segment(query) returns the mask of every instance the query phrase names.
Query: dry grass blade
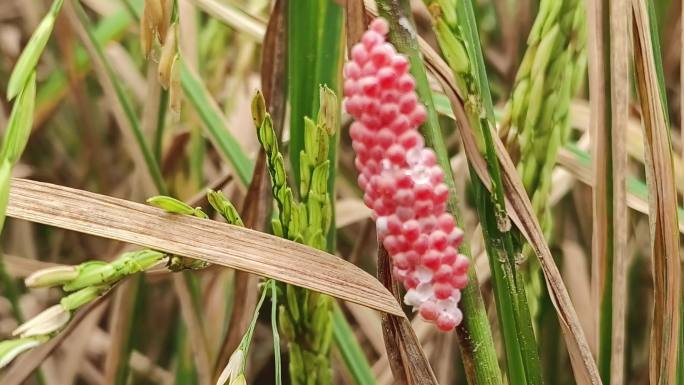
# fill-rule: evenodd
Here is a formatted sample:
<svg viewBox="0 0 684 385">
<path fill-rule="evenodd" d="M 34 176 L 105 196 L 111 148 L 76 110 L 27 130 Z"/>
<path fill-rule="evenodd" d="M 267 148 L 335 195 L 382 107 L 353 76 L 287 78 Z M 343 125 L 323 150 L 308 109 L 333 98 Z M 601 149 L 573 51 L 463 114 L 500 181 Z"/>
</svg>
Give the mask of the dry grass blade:
<svg viewBox="0 0 684 385">
<path fill-rule="evenodd" d="M 628 37 L 629 3 L 625 0 L 608 1 L 609 9 L 605 9 L 605 2 L 593 0 L 589 2 L 589 28 L 595 39 L 589 39 L 589 68 L 591 100 L 591 128 L 594 164 L 593 187 L 593 258 L 592 275 L 596 315 L 595 324 L 599 329 L 598 357 L 603 381 L 618 385 L 623 383 L 625 345 L 626 270 L 628 222 L 626 185 L 627 173 L 626 129 L 629 119 L 629 84 Z M 603 39 L 607 32 L 610 39 Z"/>
<path fill-rule="evenodd" d="M 601 278 L 605 269 L 605 258 L 608 248 L 608 234 L 609 228 L 607 212 L 608 204 L 606 193 L 608 186 L 607 174 L 609 165 L 608 154 L 605 150 L 606 146 L 610 146 L 610 138 L 606 127 L 609 123 L 606 108 L 606 83 L 604 70 L 605 66 L 603 32 L 603 11 L 604 5 L 602 0 L 589 0 L 587 10 L 589 20 L 587 26 L 589 31 L 597 35 L 597 39 L 588 39 L 589 62 L 590 119 L 589 126 L 592 138 L 592 156 L 595 157 L 590 178 L 592 187 L 593 220 L 592 249 L 592 268 L 591 273 L 593 306 L 599 310 L 601 303 Z M 601 312 L 597 311 L 593 314 L 592 326 L 595 330 L 593 343 L 597 350 L 600 344 L 599 335 Z M 598 360 L 600 357 L 595 351 Z"/>
<path fill-rule="evenodd" d="M 628 216 L 626 198 L 627 155 L 626 146 L 626 129 L 629 119 L 629 26 L 630 7 L 628 0 L 619 0 L 610 2 L 611 76 L 611 96 L 612 126 L 611 130 L 613 179 L 613 258 L 612 327 L 611 350 L 611 384 L 618 385 L 623 384 L 624 378 L 625 352 L 625 320 L 627 295 L 626 280 L 626 260 L 628 256 Z"/>
<path fill-rule="evenodd" d="M 650 357 L 650 384 L 674 384 L 677 370 L 680 281 L 679 241 L 676 216 L 677 200 L 674 178 L 672 152 L 667 121 L 659 83 L 652 39 L 659 38 L 651 35 L 649 13 L 646 2 L 634 0 L 633 5 L 633 23 L 636 82 L 641 106 L 645 143 L 645 165 L 649 195 L 651 244 L 654 267 L 654 316 L 651 336 Z"/>
<path fill-rule="evenodd" d="M 601 380 L 585 335 L 562 279 L 535 215 L 516 169 L 505 148 L 497 135 L 493 135 L 501 170 L 507 201 L 508 214 L 532 247 L 539 258 L 551 299 L 557 312 L 578 384 L 600 384 Z M 486 162 L 479 150 L 464 111 L 463 102 L 458 96 L 457 89 L 449 68 L 434 50 L 421 40 L 421 50 L 431 71 L 442 85 L 446 94 L 449 98 L 459 124 L 459 130 L 468 159 L 480 178 L 487 187 L 491 189 L 491 179 L 488 173 Z"/>
<path fill-rule="evenodd" d="M 353 302 L 385 312 L 403 316 L 403 312 L 394 297 L 374 278 L 359 268 L 330 254 L 267 234 L 221 223 L 187 216 L 170 215 L 153 207 L 66 187 L 13 178 L 8 209 L 8 216 L 131 243 L 177 255 L 198 259 L 268 277 Z"/>
<path fill-rule="evenodd" d="M 336 217 L 335 219 L 337 228 L 341 228 L 360 221 L 371 218 L 371 211 L 363 202 L 363 201 L 357 198 L 340 199 L 336 203 Z"/>
<path fill-rule="evenodd" d="M 384 339 L 390 366 L 396 383 L 404 385 L 438 385 L 436 378 L 409 320 L 405 318 L 387 314 L 383 314 L 381 319 Z M 398 285 L 392 276 L 389 256 L 384 247 L 380 247 L 378 253 L 378 279 L 399 298 L 401 296 Z"/>
</svg>

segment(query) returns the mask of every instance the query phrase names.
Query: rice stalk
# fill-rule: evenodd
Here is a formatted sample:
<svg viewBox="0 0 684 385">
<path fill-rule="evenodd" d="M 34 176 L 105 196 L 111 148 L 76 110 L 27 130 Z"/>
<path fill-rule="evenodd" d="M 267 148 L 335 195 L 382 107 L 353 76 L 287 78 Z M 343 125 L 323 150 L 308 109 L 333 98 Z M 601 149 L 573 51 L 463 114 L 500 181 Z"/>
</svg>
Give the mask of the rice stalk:
<svg viewBox="0 0 684 385">
<path fill-rule="evenodd" d="M 181 90 L 180 81 L 181 61 L 178 48 L 178 33 L 177 29 L 178 19 L 177 2 L 169 0 L 159 1 L 146 1 L 142 12 L 148 17 L 142 19 L 142 36 L 144 53 L 149 56 L 153 40 L 162 43 L 158 74 L 160 84 L 169 90 L 169 110 L 175 119 L 180 115 Z M 124 112 L 116 115 L 126 117 L 125 127 L 129 129 L 135 139 L 147 170 L 159 194 L 166 194 L 168 189 L 161 175 L 160 167 L 150 149 L 131 104 L 105 56 L 102 48 L 95 37 L 87 15 L 79 4 L 75 2 L 72 6 L 79 22 L 84 42 L 93 56 L 95 67 L 106 93 L 114 93 L 116 102 L 115 107 Z M 140 303 L 143 290 L 135 290 L 137 298 L 129 303 L 128 311 L 120 314 L 119 323 L 129 325 L 134 322 L 136 303 Z M 132 348 L 131 334 L 127 336 L 115 340 L 122 345 L 117 356 L 122 362 L 126 362 Z M 116 383 L 124 383 L 128 377 L 127 366 L 117 366 L 116 373 L 112 369 L 107 371 L 109 378 Z M 196 308 L 188 301 L 181 301 L 184 318 L 189 322 L 200 318 Z M 202 357 L 208 351 L 200 338 L 191 339 L 191 345 L 197 357 Z M 205 366 L 205 360 L 200 360 L 199 365 L 200 369 L 198 373 L 203 384 L 208 383 L 210 375 Z M 189 276 L 182 275 L 182 279 L 189 285 Z M 126 327 L 131 332 L 136 329 Z M 181 298 L 183 293 L 179 292 Z"/>
<path fill-rule="evenodd" d="M 250 183 L 253 172 L 253 165 L 236 140 L 225 127 L 225 119 L 220 109 L 199 77 L 197 73 L 181 60 L 177 61 L 180 68 L 172 70 L 178 72 L 182 93 L 199 116 L 208 132 L 210 138 L 222 155 L 233 167 L 241 183 L 246 186 Z M 140 20 L 142 16 L 142 9 L 135 7 L 136 12 L 134 16 Z M 161 141 L 157 140 L 158 145 Z"/>
<path fill-rule="evenodd" d="M 36 94 L 36 66 L 52 32 L 56 19 L 63 4 L 63 0 L 55 0 L 47 14 L 45 15 L 21 54 L 11 73 L 7 89 L 7 97 L 9 101 L 17 98 L 12 108 L 7 124 L 7 128 L 0 146 L 0 234 L 3 230 L 12 168 L 18 161 L 21 156 L 28 141 L 33 125 Z"/>
<path fill-rule="evenodd" d="M 390 39 L 397 49 L 408 57 L 411 64 L 411 72 L 416 80 L 416 89 L 420 99 L 427 109 L 428 119 L 421 129 L 427 143 L 434 149 L 439 163 L 445 174 L 445 179 L 450 191 L 447 208 L 455 217 L 459 226 L 463 226 L 462 218 L 455 192 L 454 180 L 441 129 L 438 122 L 433 96 L 428 83 L 425 66 L 419 50 L 418 42 L 413 30 L 412 17 L 407 2 L 377 2 L 381 15 L 386 15 L 390 25 Z M 486 313 L 478 285 L 478 281 L 475 269 L 471 267 L 468 272 L 468 286 L 463 290 L 460 304 L 464 314 L 462 326 L 457 329 L 461 351 L 467 376 L 471 383 L 484 384 L 500 384 L 502 381 L 490 328 Z M 458 252 L 471 256 L 469 244 L 465 241 Z M 478 341 L 477 349 L 471 344 L 473 340 Z"/>
<path fill-rule="evenodd" d="M 600 378 L 584 333 L 561 276 L 549 249 L 521 181 L 503 144 L 498 137 L 492 137 L 495 154 L 501 166 L 500 175 L 504 182 L 503 189 L 510 206 L 508 217 L 516 226 L 522 235 L 530 244 L 539 258 L 549 292 L 553 294 L 551 299 L 557 313 L 576 379 L 580 383 L 600 383 Z M 492 184 L 492 177 L 489 173 L 487 161 L 478 149 L 476 135 L 471 129 L 471 125 L 464 109 L 465 102 L 460 97 L 458 87 L 447 64 L 425 42 L 421 42 L 421 51 L 425 56 L 431 71 L 447 95 L 459 124 L 459 133 L 464 145 L 464 149 L 474 172 L 487 189 L 499 188 Z M 478 41 L 473 41 L 473 45 L 479 46 Z"/>
<path fill-rule="evenodd" d="M 121 281 L 127 277 L 149 269 L 159 264 L 165 258 L 165 254 L 150 250 L 125 253 L 110 263 L 96 261 L 86 262 L 76 266 L 63 266 L 53 267 L 38 271 L 26 278 L 26 286 L 35 288 L 42 287 L 61 286 L 67 294 L 56 304 L 16 328 L 13 333 L 14 339 L 4 341 L 0 343 L 4 346 L 21 346 L 23 351 L 37 346 L 48 341 L 68 325 L 75 311 L 92 302 L 109 291 Z M 0 360 L 6 366 L 16 355 L 16 350 L 7 350 Z"/>
<path fill-rule="evenodd" d="M 272 226 L 275 234 L 322 250 L 327 248 L 327 234 L 332 222 L 332 210 L 328 185 L 330 162 L 328 157 L 330 144 L 334 137 L 339 118 L 334 106 L 339 105 L 333 92 L 325 87 L 320 88 L 320 109 L 317 123 L 307 117 L 304 121 L 304 143 L 299 157 L 301 202 L 296 201 L 292 188 L 288 185 L 283 154 L 278 149 L 277 137 L 270 116 L 266 111 L 265 102 L 259 92 L 252 103 L 253 118 L 258 129 L 258 138 L 267 156 L 267 163 L 272 185 L 273 196 L 278 204 L 278 218 L 272 219 Z M 332 298 L 321 294 L 288 285 L 284 287 L 284 303 L 279 310 L 280 329 L 287 340 L 290 357 L 290 381 L 294 384 L 329 384 L 333 381 L 330 360 L 330 349 L 332 341 Z"/>
<path fill-rule="evenodd" d="M 540 3 L 540 8 L 527 41 L 527 48 L 518 71 L 510 100 L 505 109 L 499 133 L 514 161 L 546 237 L 550 238 L 553 228 L 551 209 L 548 203 L 552 180 L 551 176 L 559 149 L 568 141 L 570 132 L 569 109 L 571 99 L 582 83 L 586 69 L 586 11 L 582 1 L 572 0 L 557 1 L 547 0 Z M 530 258 L 527 281 L 529 303 L 533 319 L 538 318 L 538 307 L 543 288 L 539 264 Z M 523 252 L 527 258 L 533 254 L 529 247 L 524 247 Z"/>
<path fill-rule="evenodd" d="M 262 292 L 257 304 L 251 321 L 248 328 L 243 337 L 236 351 L 232 355 L 223 371 L 216 382 L 217 385 L 246 385 L 245 374 L 248 355 L 257 321 L 258 321 L 259 312 L 268 293 L 271 292 L 271 298 L 275 298 L 276 286 L 276 282 L 272 280 L 268 280 L 262 286 Z M 279 382 L 279 377 L 276 377 L 276 382 Z"/>
<path fill-rule="evenodd" d="M 474 23 L 473 11 L 470 5 L 451 2 L 429 1 L 429 5 L 433 18 L 433 26 L 441 48 L 454 76 L 457 91 L 465 104 L 465 112 L 472 128 L 480 151 L 487 155 L 489 171 L 495 182 L 495 186 L 490 194 L 478 178 L 474 177 L 475 195 L 494 284 L 497 312 L 502 330 L 509 380 L 515 383 L 542 383 L 539 355 L 532 327 L 522 275 L 517 267 L 519 250 L 518 241 L 514 238 L 507 217 L 498 162 L 493 147 L 490 130 L 495 126 L 492 102 L 483 61 L 479 51 L 478 32 Z"/>
</svg>

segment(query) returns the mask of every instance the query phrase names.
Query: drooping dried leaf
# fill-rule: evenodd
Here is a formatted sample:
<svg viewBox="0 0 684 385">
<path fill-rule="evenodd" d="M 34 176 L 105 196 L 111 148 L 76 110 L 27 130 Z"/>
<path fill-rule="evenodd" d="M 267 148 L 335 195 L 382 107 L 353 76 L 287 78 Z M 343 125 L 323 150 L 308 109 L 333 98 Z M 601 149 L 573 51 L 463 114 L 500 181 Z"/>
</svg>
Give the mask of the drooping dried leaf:
<svg viewBox="0 0 684 385">
<path fill-rule="evenodd" d="M 549 293 L 557 312 L 578 384 L 600 384 L 601 380 L 585 335 L 554 260 L 532 208 L 517 171 L 504 146 L 497 135 L 492 134 L 499 159 L 506 198 L 506 205 L 509 216 L 532 247 L 539 258 Z M 486 161 L 478 149 L 475 138 L 463 108 L 463 102 L 458 95 L 454 79 L 448 66 L 428 44 L 421 40 L 421 50 L 426 60 L 427 66 L 442 86 L 452 105 L 459 125 L 459 130 L 466 154 L 471 165 L 487 188 L 491 189 L 491 179 L 488 173 Z"/>
<path fill-rule="evenodd" d="M 583 183 L 589 186 L 593 186 L 593 178 L 591 174 L 591 168 L 584 164 L 570 151 L 566 149 L 561 149 L 559 153 L 558 164 L 570 172 L 573 176 Z M 640 195 L 630 191 L 627 191 L 627 203 L 628 207 L 640 213 L 648 215 L 649 211 L 648 202 Z M 679 220 L 679 232 L 684 234 L 684 221 Z"/>
<path fill-rule="evenodd" d="M 374 278 L 359 268 L 330 254 L 267 234 L 221 223 L 192 217 L 171 215 L 153 207 L 71 188 L 21 179 L 13 179 L 8 209 L 8 216 L 135 244 L 177 255 L 206 261 L 211 263 L 249 272 L 323 293 L 382 311 L 401 316 L 403 312 L 393 296 Z"/>
</svg>

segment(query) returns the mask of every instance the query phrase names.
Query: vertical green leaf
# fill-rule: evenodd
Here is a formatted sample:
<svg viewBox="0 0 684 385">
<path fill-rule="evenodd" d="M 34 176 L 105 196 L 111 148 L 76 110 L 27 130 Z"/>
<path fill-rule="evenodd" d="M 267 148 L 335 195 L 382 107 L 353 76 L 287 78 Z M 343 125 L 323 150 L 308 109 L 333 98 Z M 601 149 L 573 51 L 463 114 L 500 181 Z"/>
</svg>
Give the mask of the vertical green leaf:
<svg viewBox="0 0 684 385">
<path fill-rule="evenodd" d="M 376 384 L 372 369 L 368 363 L 363 352 L 354 335 L 353 331 L 349 325 L 342 311 L 336 303 L 333 307 L 334 336 L 336 345 L 341 354 L 350 373 L 358 385 L 372 385 Z"/>
<path fill-rule="evenodd" d="M 11 177 L 12 165 L 8 160 L 0 158 L 0 235 L 2 231 L 6 217 L 6 210 L 8 203 Z"/>
<path fill-rule="evenodd" d="M 252 162 L 246 155 L 237 141 L 226 127 L 225 120 L 215 102 L 210 96 L 208 92 L 197 75 L 190 70 L 185 63 L 181 70 L 181 83 L 185 96 L 200 117 L 211 138 L 219 151 L 231 164 L 243 185 L 247 186 L 251 180 L 254 166 Z"/>
<path fill-rule="evenodd" d="M 295 1 L 288 1 L 288 79 L 290 107 L 290 157 L 294 173 L 295 185 L 299 185 L 300 178 L 299 169 L 299 154 L 304 148 L 303 122 L 305 117 L 313 117 L 315 112 L 314 93 L 319 84 L 317 76 L 317 67 L 320 30 L 319 26 L 321 22 L 320 16 L 325 12 L 327 0 L 313 0 L 307 2 L 306 6 L 302 6 L 302 3 Z"/>
<path fill-rule="evenodd" d="M 55 0 L 52 5 L 48 13 L 42 20 L 34 32 L 31 38 L 22 52 L 14 68 L 9 80 L 7 92 L 7 96 L 8 100 L 12 100 L 15 96 L 19 94 L 28 80 L 31 74 L 35 69 L 39 59 L 48 41 L 53 29 L 58 14 L 63 4 L 63 0 Z"/>
<path fill-rule="evenodd" d="M 314 0 L 308 2 L 306 7 L 296 1 L 288 1 L 288 80 L 290 107 L 290 135 L 289 152 L 295 186 L 300 186 L 300 153 L 304 148 L 304 118 L 309 117 L 315 120 L 318 114 L 319 104 L 319 95 L 315 92 L 323 84 L 340 96 L 344 42 L 343 29 L 343 8 L 333 0 Z M 328 158 L 333 166 L 337 164 L 336 149 L 339 138 L 337 133 L 332 137 Z M 327 235 L 328 250 L 334 250 L 336 229 L 332 226 Z M 328 191 L 335 191 L 334 186 L 336 165 L 328 175 Z M 341 108 L 341 101 L 338 97 L 335 108 L 338 112 Z M 334 204 L 330 209 L 334 221 Z M 335 132 L 340 131 L 334 126 Z"/>
<path fill-rule="evenodd" d="M 29 138 L 32 129 L 35 103 L 36 89 L 36 75 L 34 70 L 30 75 L 24 87 L 15 102 L 8 123 L 8 127 L 0 149 L 0 159 L 5 159 L 13 164 L 17 162 L 23 152 Z"/>
</svg>

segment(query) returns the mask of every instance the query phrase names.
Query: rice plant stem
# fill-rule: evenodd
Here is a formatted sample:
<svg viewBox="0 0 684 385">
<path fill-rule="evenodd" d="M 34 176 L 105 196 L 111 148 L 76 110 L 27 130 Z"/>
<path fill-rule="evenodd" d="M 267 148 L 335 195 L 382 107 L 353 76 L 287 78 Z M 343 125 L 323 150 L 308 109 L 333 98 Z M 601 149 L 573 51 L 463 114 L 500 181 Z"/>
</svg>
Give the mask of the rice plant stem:
<svg viewBox="0 0 684 385">
<path fill-rule="evenodd" d="M 411 65 L 411 71 L 416 80 L 417 92 L 422 103 L 426 106 L 428 113 L 427 121 L 421 128 L 427 144 L 432 147 L 445 174 L 445 180 L 450 190 L 448 209 L 456 218 L 460 226 L 463 226 L 462 218 L 456 197 L 454 181 L 450 163 L 427 78 L 426 71 L 418 47 L 408 1 L 382 0 L 377 2 L 380 15 L 386 17 L 390 24 L 390 39 L 397 49 L 409 58 Z M 489 323 L 477 282 L 475 268 L 469 268 L 469 283 L 462 293 L 461 305 L 464 313 L 463 324 L 458 328 L 459 342 L 469 383 L 473 385 L 489 384 L 494 385 L 503 384 Z M 471 252 L 468 244 L 465 241 L 459 251 L 469 256 Z"/>
<path fill-rule="evenodd" d="M 472 6 L 469 2 L 427 1 L 435 19 L 438 40 L 444 52 L 450 52 L 453 56 L 448 59 L 455 76 L 468 120 L 478 140 L 478 145 L 485 156 L 493 183 L 493 188 L 490 194 L 471 168 L 478 210 L 492 273 L 499 319 L 502 327 L 509 379 L 514 384 L 542 384 L 540 363 L 522 277 L 516 265 L 520 247 L 516 230 L 511 231 L 506 212 L 500 170 L 491 132 L 495 126 L 493 107 Z"/>
<path fill-rule="evenodd" d="M 509 228 L 499 221 L 507 217 L 501 174 L 492 135 L 496 123 L 491 94 L 473 10 L 471 2 L 457 2 L 457 18 L 461 23 L 460 28 L 462 32 L 472 71 L 473 84 L 468 88 L 473 91 L 467 96 L 466 112 L 477 135 L 481 135 L 484 143 L 484 150 L 493 184 L 492 192 L 489 196 L 490 202 L 482 202 L 492 211 L 488 214 L 480 212 L 480 218 L 489 217 L 489 221 L 496 220 L 486 230 L 484 225 L 482 231 L 491 232 L 489 240 L 485 234 L 485 239 L 491 263 L 499 264 L 504 271 L 508 272 L 499 285 L 505 284 L 508 288 L 507 298 L 496 297 L 497 301 L 510 300 L 513 305 L 517 342 L 513 347 L 518 348 L 523 362 L 527 384 L 543 384 L 539 355 L 532 324 L 522 277 L 517 267 L 516 258 L 519 254 L 519 236 L 517 230 Z M 483 184 L 476 184 L 486 196 L 487 193 Z M 492 253 L 496 249 L 504 258 L 493 258 L 497 253 Z M 474 106 L 467 107 L 473 100 L 477 101 Z M 509 378 L 512 384 L 515 379 Z"/>
</svg>

